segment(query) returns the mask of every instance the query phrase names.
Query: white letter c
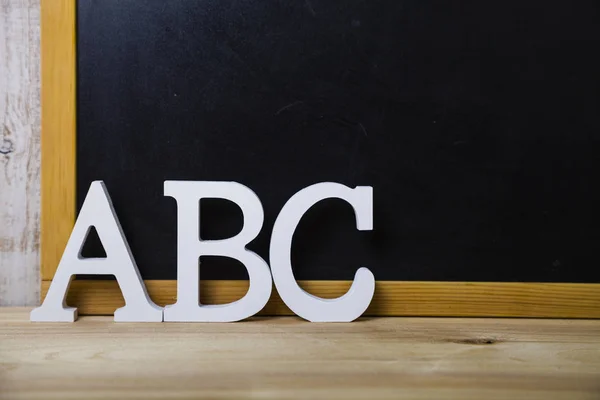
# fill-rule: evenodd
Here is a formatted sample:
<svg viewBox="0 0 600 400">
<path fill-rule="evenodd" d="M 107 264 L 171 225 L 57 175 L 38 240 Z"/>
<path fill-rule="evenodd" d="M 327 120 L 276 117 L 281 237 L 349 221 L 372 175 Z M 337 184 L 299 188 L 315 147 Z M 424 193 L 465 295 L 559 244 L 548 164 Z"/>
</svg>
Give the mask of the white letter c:
<svg viewBox="0 0 600 400">
<path fill-rule="evenodd" d="M 275 221 L 270 244 L 270 260 L 272 276 L 279 295 L 288 307 L 297 315 L 312 322 L 350 322 L 362 315 L 370 304 L 374 293 L 375 285 L 375 278 L 369 269 L 362 267 L 358 269 L 350 289 L 345 295 L 335 299 L 323 299 L 305 292 L 297 283 L 293 274 L 291 262 L 291 248 L 293 235 L 303 215 L 316 203 L 327 198 L 339 198 L 351 204 L 355 213 L 358 230 L 373 230 L 373 189 L 369 186 L 357 187 L 353 189 L 341 184 L 328 182 L 315 184 L 300 191 L 290 198 L 284 206 Z"/>
</svg>

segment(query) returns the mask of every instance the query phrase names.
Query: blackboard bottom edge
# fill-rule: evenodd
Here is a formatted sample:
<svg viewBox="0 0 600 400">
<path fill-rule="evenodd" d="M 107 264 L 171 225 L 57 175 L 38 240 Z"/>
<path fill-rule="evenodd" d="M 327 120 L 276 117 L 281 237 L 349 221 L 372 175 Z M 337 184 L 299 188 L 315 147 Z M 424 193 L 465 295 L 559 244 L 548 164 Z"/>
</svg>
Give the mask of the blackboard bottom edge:
<svg viewBox="0 0 600 400">
<path fill-rule="evenodd" d="M 479 317 L 563 318 L 600 318 L 600 284 L 570 283 L 453 282 L 391 281 L 377 281 L 374 299 L 363 316 Z M 73 280 L 67 298 L 68 305 L 78 307 L 80 315 L 112 315 L 116 309 L 125 304 L 116 280 Z M 220 304 L 232 302 L 242 297 L 247 291 L 248 281 L 240 280 L 230 281 L 203 280 L 201 284 L 201 303 L 206 304 Z M 352 281 L 299 281 L 300 285 L 312 294 L 326 298 L 334 298 L 346 293 Z M 176 280 L 144 280 L 148 293 L 155 303 L 162 306 L 176 302 Z M 259 315 L 293 315 L 274 289 L 270 301 Z M 42 280 L 42 300 L 46 294 L 51 280 Z"/>
</svg>

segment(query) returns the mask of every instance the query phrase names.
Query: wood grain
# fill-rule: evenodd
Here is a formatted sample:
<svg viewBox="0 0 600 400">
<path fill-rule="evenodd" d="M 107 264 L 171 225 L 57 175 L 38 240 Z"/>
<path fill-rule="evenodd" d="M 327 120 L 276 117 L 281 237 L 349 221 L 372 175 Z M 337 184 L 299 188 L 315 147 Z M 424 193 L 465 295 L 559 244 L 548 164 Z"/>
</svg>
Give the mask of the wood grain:
<svg viewBox="0 0 600 400">
<path fill-rule="evenodd" d="M 600 318 L 600 291 L 597 284 L 516 283 L 400 282 L 378 281 L 376 285 L 375 297 L 365 315 L 391 316 L 516 317 L 584 318 Z M 111 315 L 115 309 L 124 305 L 124 301 L 116 281 L 89 281 L 75 280 L 71 286 L 67 301 L 69 305 L 78 307 L 81 315 Z M 201 301 L 205 304 L 227 303 L 239 299 L 247 292 L 248 281 L 201 281 Z M 333 298 L 344 294 L 350 286 L 350 281 L 299 281 L 300 285 L 306 290 L 321 297 Z M 176 281 L 150 281 L 145 281 L 149 294 L 156 303 L 162 306 L 176 302 Z M 270 301 L 261 314 L 266 315 L 293 315 L 274 290 Z M 50 282 L 44 281 L 42 285 L 42 297 L 46 294 Z"/>
<path fill-rule="evenodd" d="M 54 275 L 75 220 L 75 182 L 76 124 L 75 105 L 76 99 L 75 86 L 76 78 L 75 71 L 76 61 L 75 0 L 41 0 L 41 21 L 42 87 L 42 144 L 41 219 L 41 271 L 42 279 L 51 279 Z"/>
<path fill-rule="evenodd" d="M 256 318 L 246 322 L 230 324 L 199 324 L 161 323 L 137 324 L 113 323 L 109 317 L 84 317 L 74 324 L 29 323 L 27 309 L 0 309 L 0 399 L 188 399 L 197 398 L 242 399 L 249 398 L 294 399 L 519 399 L 600 399 L 600 321 L 575 320 L 375 318 L 364 319 L 348 324 L 311 324 L 294 317 Z"/>
<path fill-rule="evenodd" d="M 39 81 L 39 2 L 31 0 L 0 0 L 0 305 L 35 305 L 39 300 L 40 285 L 39 270 L 39 170 L 40 146 Z"/>
</svg>

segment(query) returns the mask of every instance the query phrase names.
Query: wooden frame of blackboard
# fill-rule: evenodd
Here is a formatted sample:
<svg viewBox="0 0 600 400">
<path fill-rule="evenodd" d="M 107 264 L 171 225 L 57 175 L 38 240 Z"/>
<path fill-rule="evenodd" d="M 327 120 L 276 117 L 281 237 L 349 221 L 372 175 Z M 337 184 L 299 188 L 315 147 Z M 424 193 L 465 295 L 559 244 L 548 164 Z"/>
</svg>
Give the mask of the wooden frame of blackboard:
<svg viewBox="0 0 600 400">
<path fill-rule="evenodd" d="M 76 0 L 41 0 L 42 115 L 41 258 L 42 297 L 44 297 L 56 270 L 76 217 Z M 377 282 L 375 298 L 365 314 L 380 316 L 468 316 L 513 317 L 600 318 L 600 284 L 550 283 L 458 282 L 421 282 L 383 281 Z M 70 305 L 78 307 L 80 314 L 110 314 L 125 303 L 115 281 L 75 280 L 71 286 L 67 301 Z M 248 286 L 246 281 L 201 281 L 202 303 L 224 303 L 236 300 L 243 296 Z M 346 292 L 350 285 L 349 281 L 301 281 L 301 286 L 315 295 L 326 297 L 336 297 Z M 176 281 L 149 280 L 145 282 L 150 295 L 158 305 L 173 304 L 176 298 Z M 269 315 L 291 314 L 274 290 L 273 297 L 262 313 Z"/>
</svg>

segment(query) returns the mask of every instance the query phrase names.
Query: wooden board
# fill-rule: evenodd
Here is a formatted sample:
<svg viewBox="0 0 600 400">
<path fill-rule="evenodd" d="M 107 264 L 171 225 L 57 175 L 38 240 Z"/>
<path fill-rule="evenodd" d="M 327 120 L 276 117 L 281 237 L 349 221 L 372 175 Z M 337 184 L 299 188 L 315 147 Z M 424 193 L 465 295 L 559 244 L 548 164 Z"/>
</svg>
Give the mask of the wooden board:
<svg viewBox="0 0 600 400">
<path fill-rule="evenodd" d="M 594 400 L 600 398 L 600 321 L 566 320 L 407 318 L 366 318 L 351 324 L 312 324 L 293 317 L 261 318 L 234 324 L 183 324 L 179 323 L 145 324 L 112 323 L 110 317 L 85 317 L 73 324 L 34 324 L 27 321 L 28 309 L 1 309 L 0 317 L 0 399 L 190 399 L 195 398 L 234 399 L 258 398 L 297 399 L 484 399 Z"/>
<path fill-rule="evenodd" d="M 58 0 L 52 2 L 46 1 L 42 3 L 43 88 L 44 118 L 43 122 L 42 227 L 42 277 L 46 288 L 54 273 L 75 218 L 76 208 L 76 193 L 85 189 L 77 186 L 76 159 L 76 108 L 75 99 L 76 87 L 75 67 L 76 61 L 75 0 Z M 573 271 L 564 260 L 546 254 L 544 274 L 530 275 L 525 280 L 531 283 L 489 283 L 484 281 L 473 284 L 454 279 L 451 268 L 443 278 L 449 278 L 449 282 L 423 282 L 418 279 L 408 282 L 397 281 L 381 282 L 370 312 L 376 315 L 483 315 L 504 316 L 599 317 L 600 306 L 598 285 L 566 283 L 553 285 L 540 284 L 536 281 L 551 281 L 564 272 L 568 274 Z M 103 281 L 91 281 L 84 283 L 76 282 L 71 300 L 82 306 L 84 312 L 109 313 L 121 303 L 115 284 Z M 225 301 L 241 296 L 244 291 L 243 285 L 236 281 L 225 281 L 225 285 L 206 283 L 206 287 L 219 288 L 205 293 L 207 302 Z M 146 281 L 158 302 L 164 305 L 174 298 L 174 283 L 156 279 Z M 349 283 L 333 280 L 310 284 L 316 295 L 340 294 Z M 478 263 L 476 270 L 479 278 L 493 275 L 494 268 Z M 275 298 L 267 308 L 267 312 L 288 313 Z M 354 268 L 352 262 L 344 264 L 343 279 L 351 278 Z M 416 264 L 406 270 L 411 279 L 417 277 L 420 270 Z M 522 250 L 527 248 L 527 233 L 518 231 Z M 494 259 L 495 264 L 501 264 L 513 271 L 520 271 L 512 264 Z M 440 257 L 435 251 L 422 251 L 420 255 Z M 119 205 L 122 194 L 117 189 L 115 205 Z M 352 221 L 344 214 L 344 223 L 351 227 Z M 577 190 L 590 186 L 578 181 Z M 597 274 L 597 269 L 585 265 L 592 274 Z M 340 248 L 357 248 L 344 242 Z M 570 212 L 582 212 L 579 207 L 571 207 Z M 568 223 L 582 226 L 577 218 Z M 359 27 L 361 22 L 352 21 L 353 26 Z M 136 249 L 135 235 L 130 240 Z M 457 140 L 456 146 L 464 145 L 463 141 Z M 146 267 L 143 262 L 140 267 L 144 273 Z M 388 268 L 400 268 L 387 263 Z M 463 268 L 459 263 L 452 267 Z M 583 268 L 580 261 L 576 267 Z"/>
</svg>

